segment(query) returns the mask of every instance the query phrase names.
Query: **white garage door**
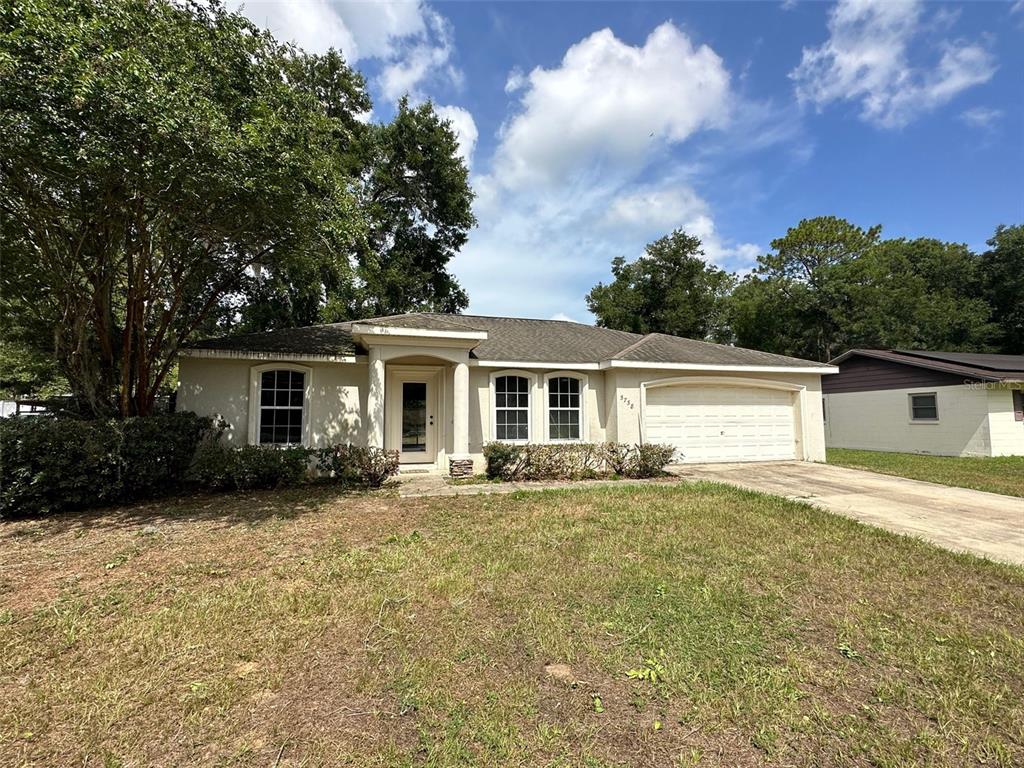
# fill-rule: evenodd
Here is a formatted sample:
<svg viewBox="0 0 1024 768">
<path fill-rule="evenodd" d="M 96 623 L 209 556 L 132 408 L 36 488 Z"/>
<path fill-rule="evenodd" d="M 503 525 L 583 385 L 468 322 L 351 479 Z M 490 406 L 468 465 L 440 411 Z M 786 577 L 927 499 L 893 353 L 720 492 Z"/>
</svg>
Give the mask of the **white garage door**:
<svg viewBox="0 0 1024 768">
<path fill-rule="evenodd" d="M 714 386 L 667 386 L 649 388 L 646 393 L 645 438 L 646 442 L 671 444 L 678 449 L 677 459 L 689 463 L 782 460 L 795 459 L 794 393 L 789 391 L 746 387 Z"/>
</svg>

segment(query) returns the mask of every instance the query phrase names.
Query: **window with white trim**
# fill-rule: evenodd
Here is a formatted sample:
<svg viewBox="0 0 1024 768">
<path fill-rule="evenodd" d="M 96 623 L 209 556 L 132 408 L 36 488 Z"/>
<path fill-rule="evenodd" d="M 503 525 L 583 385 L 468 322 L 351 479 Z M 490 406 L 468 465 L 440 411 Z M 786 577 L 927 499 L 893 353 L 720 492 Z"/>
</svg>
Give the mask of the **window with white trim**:
<svg viewBox="0 0 1024 768">
<path fill-rule="evenodd" d="M 495 406 L 495 439 L 502 441 L 529 441 L 530 380 L 524 376 L 510 375 L 502 375 L 494 378 Z"/>
<path fill-rule="evenodd" d="M 919 394 L 909 394 L 911 421 L 938 421 L 937 398 L 936 393 L 921 393 Z"/>
<path fill-rule="evenodd" d="M 262 445 L 297 445 L 302 443 L 306 376 L 302 371 L 287 369 L 264 370 L 260 374 L 260 382 L 258 422 L 258 443 Z"/>
<path fill-rule="evenodd" d="M 556 376 L 548 379 L 548 439 L 553 441 L 568 440 L 579 440 L 581 436 L 582 409 L 581 404 L 581 379 L 569 376 Z"/>
</svg>

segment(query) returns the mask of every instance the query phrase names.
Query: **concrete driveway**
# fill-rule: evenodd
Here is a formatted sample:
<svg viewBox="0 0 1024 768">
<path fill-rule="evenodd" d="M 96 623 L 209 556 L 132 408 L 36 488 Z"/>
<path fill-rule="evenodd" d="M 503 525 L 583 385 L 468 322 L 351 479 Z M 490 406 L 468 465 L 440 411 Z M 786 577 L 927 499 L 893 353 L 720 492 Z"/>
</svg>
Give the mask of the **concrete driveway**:
<svg viewBox="0 0 1024 768">
<path fill-rule="evenodd" d="M 775 462 L 767 463 L 676 465 L 668 469 L 679 477 L 723 482 L 814 504 L 827 510 L 899 533 L 917 536 L 951 550 L 969 552 L 993 559 L 1024 564 L 1024 499 L 961 488 L 957 488 L 847 468 L 803 462 Z"/>
</svg>

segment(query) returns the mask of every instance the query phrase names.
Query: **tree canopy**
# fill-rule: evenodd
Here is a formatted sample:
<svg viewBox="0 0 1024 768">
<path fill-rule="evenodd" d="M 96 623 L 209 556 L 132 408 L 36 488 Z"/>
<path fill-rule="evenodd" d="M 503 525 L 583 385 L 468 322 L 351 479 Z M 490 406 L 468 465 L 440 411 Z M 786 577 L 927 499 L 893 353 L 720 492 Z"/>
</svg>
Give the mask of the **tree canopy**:
<svg viewBox="0 0 1024 768">
<path fill-rule="evenodd" d="M 656 330 L 703 339 L 724 340 L 755 349 L 825 361 L 852 347 L 908 348 L 1021 353 L 1024 334 L 1024 226 L 998 228 L 985 255 L 974 254 L 966 245 L 930 239 L 882 239 L 880 225 L 866 229 L 832 216 L 804 220 L 771 243 L 771 251 L 758 258 L 756 269 L 740 281 L 703 261 L 699 240 L 679 231 L 657 242 L 675 242 L 674 259 L 687 268 L 668 272 L 681 283 L 650 276 L 664 273 L 663 259 L 646 256 L 628 265 L 621 257 L 612 263 L 613 283 L 594 287 L 587 299 L 600 325 L 637 332 Z M 701 276 L 715 276 L 707 283 Z"/>
<path fill-rule="evenodd" d="M 991 249 L 982 255 L 981 276 L 984 297 L 992 310 L 992 320 L 996 327 L 996 337 L 1000 350 L 1010 354 L 1024 354 L 1024 225 L 998 227 L 992 239 L 987 242 Z"/>
<path fill-rule="evenodd" d="M 117 0 L 27 0 L 0 7 L 0 131 L 6 139 L 0 158 L 0 204 L 4 267 L 0 279 L 5 337 L 27 352 L 54 358 L 83 412 L 146 414 L 169 376 L 178 347 L 197 334 L 229 330 L 254 330 L 426 307 L 459 310 L 467 298 L 445 267 L 473 224 L 466 168 L 457 156 L 454 132 L 427 104 L 414 108 L 404 103 L 391 124 L 366 124 L 370 104 L 363 79 L 334 51 L 318 57 L 280 43 L 220 3 Z"/>
<path fill-rule="evenodd" d="M 621 256 L 612 261 L 613 281 L 606 285 L 600 283 L 591 290 L 586 299 L 589 308 L 596 316 L 598 325 L 638 333 L 656 332 L 710 340 L 723 340 L 727 337 L 726 314 L 726 300 L 735 280 L 731 275 L 705 261 L 700 240 L 679 229 L 647 245 L 644 256 L 629 264 Z"/>
</svg>

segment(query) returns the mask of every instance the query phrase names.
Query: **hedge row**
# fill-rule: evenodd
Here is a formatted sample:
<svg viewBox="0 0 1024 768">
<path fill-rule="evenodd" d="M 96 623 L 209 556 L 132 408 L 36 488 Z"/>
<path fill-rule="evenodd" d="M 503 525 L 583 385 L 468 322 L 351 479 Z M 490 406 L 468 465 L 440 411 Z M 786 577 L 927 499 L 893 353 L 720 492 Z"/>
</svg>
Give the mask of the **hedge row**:
<svg viewBox="0 0 1024 768">
<path fill-rule="evenodd" d="M 177 413 L 122 420 L 92 420 L 58 419 L 40 416 L 1 419 L 0 427 L 0 516 L 50 513 L 154 497 L 171 492 L 179 486 L 190 465 L 199 442 L 214 428 L 211 420 L 191 413 Z"/>
<path fill-rule="evenodd" d="M 270 448 L 251 446 L 232 448 L 215 441 L 205 441 L 198 449 L 186 479 L 192 486 L 212 490 L 242 490 L 275 488 L 295 485 L 314 477 L 347 487 L 378 488 L 398 471 L 399 459 L 397 451 L 340 444 L 322 449 L 310 449 L 302 447 Z"/>
<path fill-rule="evenodd" d="M 486 461 L 486 473 L 489 478 L 509 481 L 524 480 L 591 479 L 610 475 L 633 478 L 658 477 L 672 460 L 675 452 L 672 446 L 653 444 L 632 445 L 620 443 L 527 444 L 521 445 L 493 442 L 485 445 L 483 450 Z"/>
<path fill-rule="evenodd" d="M 398 471 L 398 452 L 342 445 L 322 449 L 254 447 L 233 448 L 218 442 L 222 429 L 208 418 L 185 412 L 119 420 L 82 420 L 42 417 L 0 418 L 0 518 L 29 515 L 40 515 L 151 498 L 188 490 L 241 490 L 284 487 L 318 478 L 343 485 L 376 488 Z"/>
</svg>

